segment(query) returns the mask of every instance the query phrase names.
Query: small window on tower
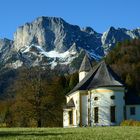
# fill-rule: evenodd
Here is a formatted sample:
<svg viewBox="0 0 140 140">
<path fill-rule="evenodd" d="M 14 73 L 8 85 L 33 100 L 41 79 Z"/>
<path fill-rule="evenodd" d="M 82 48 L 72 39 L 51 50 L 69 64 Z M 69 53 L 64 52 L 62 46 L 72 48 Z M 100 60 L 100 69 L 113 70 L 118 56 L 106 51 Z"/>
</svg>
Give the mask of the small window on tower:
<svg viewBox="0 0 140 140">
<path fill-rule="evenodd" d="M 95 97 L 94 100 L 98 100 L 98 97 Z"/>
<path fill-rule="evenodd" d="M 110 97 L 113 101 L 115 98 L 115 96 L 113 95 Z"/>
</svg>

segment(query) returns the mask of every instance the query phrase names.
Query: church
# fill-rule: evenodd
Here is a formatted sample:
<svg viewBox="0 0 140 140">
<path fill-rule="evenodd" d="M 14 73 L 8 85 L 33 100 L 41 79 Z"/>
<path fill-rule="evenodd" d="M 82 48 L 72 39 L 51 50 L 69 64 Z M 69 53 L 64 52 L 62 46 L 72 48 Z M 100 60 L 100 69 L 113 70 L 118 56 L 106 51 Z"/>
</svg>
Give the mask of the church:
<svg viewBox="0 0 140 140">
<path fill-rule="evenodd" d="M 85 55 L 80 68 L 79 71 L 79 82 L 66 96 L 66 104 L 64 108 L 63 109 L 63 127 L 68 127 L 99 126 L 109 126 L 120 125 L 120 123 L 124 120 L 136 120 L 140 121 L 140 98 L 135 95 L 132 92 L 131 96 L 126 94 L 126 90 L 125 86 L 116 73 L 103 61 L 97 64 L 96 66 L 92 67 L 91 63 L 87 55 Z"/>
</svg>

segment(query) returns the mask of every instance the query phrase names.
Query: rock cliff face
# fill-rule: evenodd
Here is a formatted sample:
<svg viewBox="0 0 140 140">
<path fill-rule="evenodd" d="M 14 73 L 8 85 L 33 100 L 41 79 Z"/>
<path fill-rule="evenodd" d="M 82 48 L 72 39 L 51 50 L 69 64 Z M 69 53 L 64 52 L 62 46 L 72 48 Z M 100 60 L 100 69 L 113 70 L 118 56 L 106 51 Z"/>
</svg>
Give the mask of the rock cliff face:
<svg viewBox="0 0 140 140">
<path fill-rule="evenodd" d="M 62 53 L 66 51 L 75 43 L 76 43 L 78 47 L 86 49 L 94 49 L 94 50 L 100 47 L 100 49 L 98 52 L 102 57 L 103 53 L 103 49 L 101 47 L 101 45 L 100 34 L 96 33 L 93 29 L 89 27 L 84 30 L 82 30 L 77 26 L 71 25 L 66 22 L 62 19 L 53 17 L 54 18 L 46 17 L 40 17 L 31 23 L 28 23 L 23 26 L 19 27 L 16 32 L 14 36 L 14 41 L 15 49 L 18 50 L 25 46 L 29 46 L 33 44 L 38 45 L 43 47 L 45 51 L 48 51 L 55 50 L 60 53 Z"/>
<path fill-rule="evenodd" d="M 0 39 L 0 54 L 3 55 L 8 51 L 10 51 L 12 49 L 13 45 L 13 41 L 5 38 L 4 39 Z"/>
<path fill-rule="evenodd" d="M 14 42 L 11 40 L 4 38 L 5 39 L 0 39 L 0 69 L 4 67 L 17 68 L 23 65 L 23 63 L 18 56 L 18 52 L 15 51 L 14 46 Z"/>
<path fill-rule="evenodd" d="M 124 28 L 120 28 L 116 29 L 114 27 L 110 27 L 106 32 L 104 32 L 101 39 L 103 48 L 104 48 L 104 52 L 106 53 L 114 47 L 117 42 L 122 42 L 120 41 L 128 40 L 136 38 L 140 38 L 140 29 L 129 30 Z"/>
<path fill-rule="evenodd" d="M 88 53 L 91 58 L 98 60 L 108 53 L 115 45 L 118 42 L 128 39 L 140 38 L 140 29 L 128 30 L 124 28 L 120 28 L 116 29 L 114 27 L 110 27 L 107 31 L 102 34 L 95 31 L 90 27 L 86 27 L 81 29 L 78 25 L 72 25 L 68 23 L 61 18 L 51 17 L 40 17 L 30 23 L 28 23 L 18 28 L 14 35 L 14 39 L 13 41 L 6 39 L 0 39 L 0 64 L 7 67 L 11 67 L 16 68 L 22 66 L 23 64 L 29 66 L 36 66 L 36 65 L 45 67 L 48 66 L 55 68 L 58 64 L 70 70 L 76 70 L 78 67 L 84 54 Z"/>
<path fill-rule="evenodd" d="M 0 64 L 4 63 L 5 61 L 6 63 L 6 59 L 7 61 L 10 57 L 12 53 L 13 45 L 13 41 L 5 38 L 4 39 L 0 39 Z"/>
</svg>

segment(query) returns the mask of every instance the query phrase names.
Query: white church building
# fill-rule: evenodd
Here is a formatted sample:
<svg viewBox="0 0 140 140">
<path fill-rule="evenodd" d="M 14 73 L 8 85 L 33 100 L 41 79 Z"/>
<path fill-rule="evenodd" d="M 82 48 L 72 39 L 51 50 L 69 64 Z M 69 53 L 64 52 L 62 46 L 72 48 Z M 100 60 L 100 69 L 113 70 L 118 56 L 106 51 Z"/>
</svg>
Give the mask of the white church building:
<svg viewBox="0 0 140 140">
<path fill-rule="evenodd" d="M 70 127 L 91 126 L 105 126 L 118 125 L 124 120 L 128 120 L 130 119 L 135 120 L 139 120 L 140 122 L 140 101 L 139 97 L 134 96 L 133 92 L 129 97 L 125 92 L 126 90 L 124 85 L 120 80 L 119 78 L 107 64 L 103 61 L 98 64 L 92 68 L 90 61 L 87 56 L 88 55 L 85 55 L 79 71 L 79 83 L 75 86 L 73 90 L 69 92 L 66 96 L 66 105 L 63 109 L 63 127 Z"/>
</svg>

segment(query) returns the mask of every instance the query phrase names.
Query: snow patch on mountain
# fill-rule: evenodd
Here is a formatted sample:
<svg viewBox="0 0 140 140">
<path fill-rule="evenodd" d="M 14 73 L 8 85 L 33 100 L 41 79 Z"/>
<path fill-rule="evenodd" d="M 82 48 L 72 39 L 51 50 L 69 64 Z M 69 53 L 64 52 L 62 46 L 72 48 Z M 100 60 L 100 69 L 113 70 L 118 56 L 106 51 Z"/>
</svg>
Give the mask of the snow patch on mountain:
<svg viewBox="0 0 140 140">
<path fill-rule="evenodd" d="M 16 60 L 15 62 L 8 64 L 5 66 L 11 68 L 16 69 L 22 66 L 23 64 L 23 62 L 19 60 Z"/>
<path fill-rule="evenodd" d="M 63 53 L 60 53 L 54 50 L 53 51 L 45 52 L 40 52 L 43 54 L 47 56 L 47 57 L 54 58 L 66 58 L 69 54 L 71 52 L 67 51 Z"/>
<path fill-rule="evenodd" d="M 52 70 L 55 66 L 57 66 L 58 63 L 62 65 L 66 65 L 70 64 L 73 60 L 74 59 L 77 57 L 78 57 L 78 53 L 76 49 L 73 46 L 68 50 L 62 53 L 59 52 L 55 50 L 49 51 L 45 51 L 42 46 L 40 46 L 32 44 L 31 46 L 27 46 L 23 47 L 20 51 L 22 54 L 23 55 L 29 54 L 29 53 L 34 55 L 35 56 L 45 57 L 51 59 L 51 61 L 48 61 L 48 64 L 51 65 Z M 41 60 L 43 59 L 41 58 L 39 59 L 38 57 L 34 62 L 34 65 L 38 65 L 40 59 Z"/>
</svg>

